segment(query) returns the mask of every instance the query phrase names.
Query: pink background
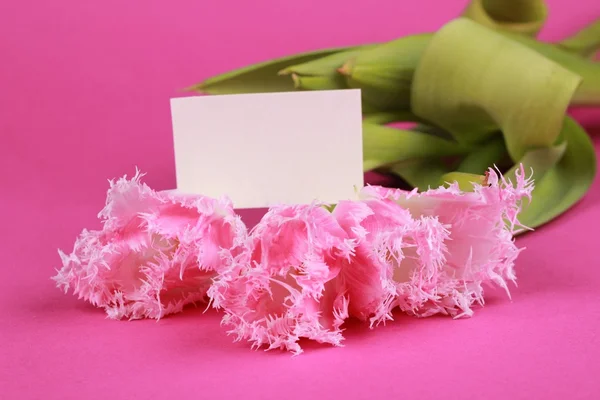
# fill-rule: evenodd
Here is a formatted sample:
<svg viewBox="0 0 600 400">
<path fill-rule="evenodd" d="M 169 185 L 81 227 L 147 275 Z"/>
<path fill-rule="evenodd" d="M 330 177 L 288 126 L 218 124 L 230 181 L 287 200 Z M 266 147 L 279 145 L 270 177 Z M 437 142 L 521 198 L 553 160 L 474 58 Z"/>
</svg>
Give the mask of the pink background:
<svg viewBox="0 0 600 400">
<path fill-rule="evenodd" d="M 194 310 L 160 321 L 119 322 L 106 320 L 103 312 L 58 291 L 50 279 L 59 263 L 57 247 L 70 251 L 75 237 L 83 227 L 98 228 L 96 214 L 103 205 L 108 179 L 133 173 L 136 165 L 148 173 L 146 182 L 158 190 L 174 187 L 174 173 L 169 98 L 182 95 L 180 89 L 214 74 L 262 60 L 311 49 L 389 40 L 402 35 L 434 30 L 463 10 L 466 0 L 377 1 L 307 0 L 223 0 L 55 1 L 16 0 L 0 2 L 0 271 L 0 399 L 218 399 L 223 398 L 302 399 L 316 398 L 527 399 L 600 399 L 600 258 L 598 254 L 600 211 L 600 182 L 596 182 L 586 198 L 562 218 L 517 241 L 527 248 L 518 261 L 519 285 L 510 301 L 501 293 L 489 291 L 487 307 L 478 309 L 473 319 L 454 321 L 443 317 L 420 320 L 404 316 L 375 331 L 350 323 L 345 349 L 307 344 L 304 355 L 294 358 L 284 352 L 256 352 L 224 335 L 217 313 Z M 552 12 L 542 38 L 558 39 L 600 15 L 600 2 L 548 0 Z M 588 128 L 600 150 L 600 112 L 578 109 L 575 115 Z"/>
</svg>

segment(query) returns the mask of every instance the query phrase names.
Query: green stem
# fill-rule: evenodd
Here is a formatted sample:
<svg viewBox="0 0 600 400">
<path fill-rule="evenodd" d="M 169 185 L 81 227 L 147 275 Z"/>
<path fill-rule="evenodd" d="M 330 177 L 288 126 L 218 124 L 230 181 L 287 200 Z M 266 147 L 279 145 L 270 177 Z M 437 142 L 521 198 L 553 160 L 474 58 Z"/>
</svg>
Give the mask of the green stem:
<svg viewBox="0 0 600 400">
<path fill-rule="evenodd" d="M 508 155 L 502 134 L 497 136 L 498 137 L 493 138 L 471 151 L 461 162 L 457 168 L 456 172 L 475 174 L 484 174 L 487 169 L 499 163 L 504 158 Z"/>
<path fill-rule="evenodd" d="M 344 83 L 342 78 L 338 75 L 314 76 L 301 76 L 296 74 L 292 74 L 292 79 L 294 83 L 294 88 L 301 90 L 327 90 L 344 89 Z"/>
<path fill-rule="evenodd" d="M 591 23 L 573 35 L 559 42 L 558 45 L 569 51 L 579 54 L 585 57 L 592 57 L 600 48 L 600 19 L 598 19 Z"/>
<path fill-rule="evenodd" d="M 365 115 L 364 116 L 363 122 L 374 124 L 383 125 L 395 122 L 423 122 L 423 120 L 415 115 L 411 112 L 407 110 L 401 110 L 403 111 L 391 112 L 377 112 Z"/>
</svg>

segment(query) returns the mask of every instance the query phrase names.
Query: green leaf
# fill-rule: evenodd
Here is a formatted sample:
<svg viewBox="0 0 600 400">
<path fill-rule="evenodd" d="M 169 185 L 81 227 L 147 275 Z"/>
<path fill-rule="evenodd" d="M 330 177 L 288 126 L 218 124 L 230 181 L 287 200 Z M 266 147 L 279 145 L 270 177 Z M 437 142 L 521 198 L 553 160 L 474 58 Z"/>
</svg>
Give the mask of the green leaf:
<svg viewBox="0 0 600 400">
<path fill-rule="evenodd" d="M 337 70 L 349 59 L 356 56 L 361 52 L 376 46 L 374 45 L 365 45 L 361 46 L 353 47 L 348 50 L 336 52 L 325 56 L 310 60 L 306 62 L 293 64 L 277 72 L 282 75 L 296 74 L 302 76 L 321 76 L 338 75 Z"/>
<path fill-rule="evenodd" d="M 448 185 L 453 183 L 457 183 L 460 190 L 466 192 L 473 191 L 474 185 L 475 184 L 483 185 L 485 181 L 485 175 L 472 174 L 468 173 L 460 172 L 450 172 L 443 175 L 440 179 L 440 185 Z"/>
<path fill-rule="evenodd" d="M 431 38 L 431 34 L 420 34 L 401 38 L 373 47 L 361 50 L 353 57 L 349 57 L 340 71 L 347 79 L 348 86 L 352 88 L 360 88 L 365 101 L 384 111 L 393 111 L 409 109 L 410 103 L 410 90 L 415 69 L 423 52 Z"/>
<path fill-rule="evenodd" d="M 450 168 L 441 161 L 441 160 L 433 158 L 434 159 L 421 159 L 411 160 L 393 165 L 390 169 L 391 172 L 405 180 L 410 185 L 416 188 L 420 191 L 425 191 L 429 189 L 438 187 L 442 176 L 450 172 Z"/>
<path fill-rule="evenodd" d="M 407 110 L 403 110 L 396 112 L 378 112 L 372 113 L 364 117 L 363 122 L 375 124 L 386 124 L 396 122 L 422 122 L 423 120 L 415 115 L 411 112 Z"/>
<path fill-rule="evenodd" d="M 238 69 L 210 78 L 187 89 L 211 94 L 226 94 L 292 91 L 296 89 L 294 81 L 285 75 L 294 73 L 298 76 L 329 77 L 326 85 L 321 81 L 302 82 L 306 90 L 315 90 L 311 88 L 338 88 L 341 82 L 334 78 L 339 68 L 347 76 L 345 87 L 359 88 L 362 92 L 364 107 L 368 112 L 379 111 L 397 111 L 408 110 L 410 101 L 412 79 L 421 54 L 433 35 L 427 33 L 402 38 L 378 45 L 370 45 L 325 49 L 279 58 Z M 574 105 L 600 105 L 600 64 L 591 62 L 556 45 L 541 42 L 523 35 L 502 31 L 502 34 L 529 47 L 581 76 L 583 80 L 573 99 Z"/>
<path fill-rule="evenodd" d="M 400 38 L 380 45 L 372 45 L 346 52 L 348 54 L 357 54 L 354 58 L 349 57 L 340 71 L 347 76 L 348 87 L 361 88 L 363 99 L 381 110 L 394 111 L 409 109 L 412 82 L 415 70 L 425 49 L 433 35 L 427 33 Z M 500 30 L 496 32 L 525 46 L 580 76 L 583 80 L 572 98 L 571 105 L 600 105 L 600 63 L 596 63 L 574 54 L 555 44 L 543 42 L 527 36 L 510 31 Z M 466 36 L 463 41 L 470 41 Z"/>
<path fill-rule="evenodd" d="M 426 121 L 422 119 L 420 120 L 424 122 L 419 123 L 411 128 L 411 130 L 424 133 L 431 135 L 436 136 L 443 139 L 455 141 L 454 140 L 453 136 L 447 131 L 437 126 L 432 125 L 431 121 Z"/>
<path fill-rule="evenodd" d="M 561 160 L 567 148 L 567 141 L 562 141 L 561 143 L 554 146 L 532 150 L 526 153 L 523 158 L 508 171 L 505 175 L 508 178 L 512 180 L 516 179 L 516 171 L 520 169 L 521 163 L 525 169 L 533 173 L 532 178 L 536 181 L 540 180 L 545 174 Z"/>
<path fill-rule="evenodd" d="M 459 18 L 445 25 L 434 37 L 424 53 L 415 74 L 412 90 L 412 110 L 416 115 L 429 120 L 452 133 L 459 142 L 472 144 L 481 143 L 499 129 L 503 132 L 508 152 L 514 161 L 518 160 L 530 149 L 552 145 L 560 133 L 564 116 L 571 98 L 581 81 L 580 77 L 548 59 L 505 36 L 465 18 Z"/>
<path fill-rule="evenodd" d="M 469 147 L 465 146 L 453 141 L 447 140 L 428 134 L 409 130 L 405 130 L 363 122 L 363 151 L 364 169 L 365 171 L 400 162 L 415 159 L 451 156 L 465 154 L 469 151 Z"/>
<path fill-rule="evenodd" d="M 462 14 L 467 17 L 483 25 L 494 29 L 514 32 L 534 36 L 541 30 L 548 16 L 548 10 L 544 0 L 472 0 Z"/>
<path fill-rule="evenodd" d="M 600 105 L 600 63 L 595 62 L 568 51 L 558 45 L 542 42 L 536 40 L 525 36 L 508 33 L 504 33 L 505 36 L 526 46 L 560 65 L 581 77 L 582 81 L 571 100 L 571 105 L 581 106 Z"/>
<path fill-rule="evenodd" d="M 342 77 L 338 75 L 328 76 L 300 76 L 292 73 L 291 77 L 294 83 L 294 88 L 301 90 L 326 90 L 345 89 L 345 83 Z"/>
<path fill-rule="evenodd" d="M 599 18 L 573 35 L 559 42 L 559 46 L 567 50 L 586 57 L 592 57 L 600 48 L 600 20 Z"/>
<path fill-rule="evenodd" d="M 208 79 L 189 88 L 188 90 L 201 92 L 209 94 L 227 94 L 294 91 L 294 84 L 290 77 L 278 75 L 278 72 L 290 66 L 303 63 L 341 52 L 351 49 L 351 47 L 345 47 L 343 48 L 334 48 L 302 53 L 290 56 L 275 59 L 255 64 L 228 72 Z"/>
<path fill-rule="evenodd" d="M 292 73 L 291 78 L 294 84 L 294 88 L 297 90 L 304 90 L 308 91 L 319 90 L 335 90 L 346 89 L 344 79 L 339 74 L 326 76 L 300 76 Z M 361 106 L 363 115 L 369 115 L 378 114 L 378 110 L 368 104 L 363 99 Z"/>
<path fill-rule="evenodd" d="M 538 227 L 550 221 L 563 213 L 579 201 L 589 189 L 596 174 L 597 165 L 596 154 L 591 140 L 582 127 L 570 117 L 565 117 L 562 133 L 564 140 L 560 145 L 541 150 L 537 150 L 527 153 L 522 160 L 526 172 L 533 168 L 535 182 L 531 203 L 523 205 L 523 212 L 518 216 L 522 224 L 531 228 Z M 506 177 L 514 181 L 514 167 L 512 171 L 507 172 Z"/>
<path fill-rule="evenodd" d="M 476 174 L 484 174 L 487 169 L 499 163 L 507 156 L 507 152 L 503 137 L 499 135 L 484 143 L 476 147 L 467 155 L 462 159 L 457 169 L 457 172 Z"/>
</svg>

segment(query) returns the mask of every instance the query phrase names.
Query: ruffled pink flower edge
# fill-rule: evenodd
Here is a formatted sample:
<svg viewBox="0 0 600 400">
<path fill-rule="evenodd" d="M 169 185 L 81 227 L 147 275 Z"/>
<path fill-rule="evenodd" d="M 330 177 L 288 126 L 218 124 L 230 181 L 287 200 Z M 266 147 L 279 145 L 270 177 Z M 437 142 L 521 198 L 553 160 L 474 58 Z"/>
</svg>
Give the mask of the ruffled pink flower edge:
<svg viewBox="0 0 600 400">
<path fill-rule="evenodd" d="M 57 285 L 67 293 L 70 288 L 75 295 L 97 307 L 104 308 L 109 318 L 114 319 L 134 319 L 149 318 L 159 319 L 167 315 L 179 312 L 187 305 L 207 301 L 206 293 L 218 271 L 226 268 L 231 253 L 244 243 L 247 232 L 241 218 L 234 214 L 232 204 L 226 199 L 214 199 L 202 196 L 186 196 L 167 191 L 156 192 L 140 181 L 142 175 L 138 170 L 132 179 L 124 177 L 110 183 L 105 206 L 98 215 L 102 222 L 102 230 L 83 230 L 75 242 L 72 252 L 68 255 L 59 250 L 62 266 L 53 278 Z"/>
<path fill-rule="evenodd" d="M 392 319 L 393 309 L 419 317 L 443 314 L 458 318 L 473 315 L 473 304 L 484 305 L 483 285 L 498 285 L 508 291 L 507 282 L 517 280 L 513 265 L 522 249 L 516 247 L 513 235 L 521 225 L 518 220 L 522 199 L 531 198 L 533 183 L 520 167 L 514 184 L 492 169 L 487 172 L 485 185 L 475 184 L 472 192 L 462 192 L 456 183 L 423 192 L 368 186 L 359 191 L 357 200 L 340 202 L 331 213 L 323 204 L 272 207 L 253 230 L 249 233 L 229 200 L 154 191 L 141 182 L 139 171 L 130 181 L 124 177 L 110 184 L 105 208 L 99 213 L 104 228 L 95 231 L 83 230 L 70 255 L 60 252 L 63 265 L 53 280 L 66 292 L 70 287 L 78 297 L 105 309 L 110 318 L 158 318 L 181 311 L 185 305 L 207 300 L 213 308 L 224 311 L 222 322 L 238 340 L 248 340 L 253 348 L 284 349 L 300 355 L 302 338 L 342 347 L 344 321 L 350 317 L 369 321 L 372 327 Z"/>
</svg>

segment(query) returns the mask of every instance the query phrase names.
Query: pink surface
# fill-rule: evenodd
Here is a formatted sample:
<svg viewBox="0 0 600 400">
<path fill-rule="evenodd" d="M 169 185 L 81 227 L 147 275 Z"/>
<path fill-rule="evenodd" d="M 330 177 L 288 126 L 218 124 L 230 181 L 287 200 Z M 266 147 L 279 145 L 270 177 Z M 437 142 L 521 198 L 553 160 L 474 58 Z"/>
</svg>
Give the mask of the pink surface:
<svg viewBox="0 0 600 400">
<path fill-rule="evenodd" d="M 69 250 L 82 227 L 97 228 L 96 214 L 104 203 L 107 179 L 133 173 L 136 165 L 148 173 L 146 181 L 157 190 L 174 186 L 174 173 L 169 98 L 183 94 L 178 90 L 216 73 L 273 57 L 316 48 L 388 40 L 397 36 L 436 29 L 460 12 L 467 1 L 415 1 L 381 0 L 373 3 L 332 0 L 287 2 L 279 0 L 234 1 L 182 0 L 169 3 L 157 0 L 51 1 L 20 0 L 0 3 L 0 220 L 2 224 L 0 299 L 0 399 L 171 399 L 188 398 L 301 399 L 315 398 L 526 399 L 591 399 L 600 397 L 600 337 L 600 258 L 597 253 L 600 230 L 600 180 L 596 182 L 586 198 L 566 215 L 537 232 L 518 239 L 518 244 L 527 248 L 518 261 L 519 288 L 514 289 L 512 302 L 498 292 L 489 292 L 487 306 L 470 319 L 457 321 L 445 318 L 416 319 L 399 315 L 395 322 L 371 332 L 363 326 L 349 323 L 345 349 L 305 344 L 306 353 L 293 359 L 288 353 L 252 351 L 243 343 L 234 344 L 219 325 L 219 314 L 197 310 L 157 321 L 118 322 L 106 320 L 103 312 L 57 291 L 50 279 L 59 263 L 57 248 Z M 556 39 L 600 15 L 600 3 L 595 0 L 572 2 L 553 0 L 545 39 Z M 600 132 L 600 113 L 586 110 L 575 114 L 595 136 Z"/>
</svg>

